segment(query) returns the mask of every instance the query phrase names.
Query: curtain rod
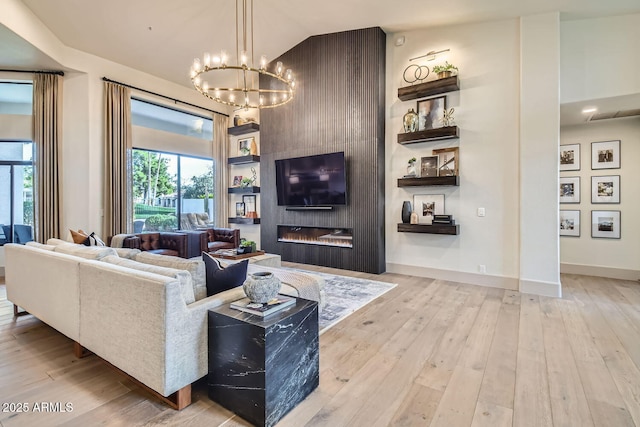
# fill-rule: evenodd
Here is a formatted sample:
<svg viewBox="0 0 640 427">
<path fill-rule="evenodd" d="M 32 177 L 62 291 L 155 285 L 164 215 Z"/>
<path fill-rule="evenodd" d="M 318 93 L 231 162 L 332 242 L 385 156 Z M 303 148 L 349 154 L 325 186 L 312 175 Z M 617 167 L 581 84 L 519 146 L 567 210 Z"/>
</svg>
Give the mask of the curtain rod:
<svg viewBox="0 0 640 427">
<path fill-rule="evenodd" d="M 226 117 L 230 116 L 227 114 L 223 113 L 209 109 L 190 103 L 186 102 L 164 95 L 160 94 L 127 84 L 110 79 L 106 77 L 101 78 L 103 81 L 113 83 L 139 91 L 156 96 L 178 103 L 196 108 L 213 113 L 217 113 Z"/>
<path fill-rule="evenodd" d="M 0 69 L 0 72 L 8 72 L 21 73 L 42 74 L 52 74 L 57 75 L 64 76 L 64 72 L 62 71 L 54 70 L 50 71 L 46 70 L 22 70 L 4 69 Z"/>
</svg>

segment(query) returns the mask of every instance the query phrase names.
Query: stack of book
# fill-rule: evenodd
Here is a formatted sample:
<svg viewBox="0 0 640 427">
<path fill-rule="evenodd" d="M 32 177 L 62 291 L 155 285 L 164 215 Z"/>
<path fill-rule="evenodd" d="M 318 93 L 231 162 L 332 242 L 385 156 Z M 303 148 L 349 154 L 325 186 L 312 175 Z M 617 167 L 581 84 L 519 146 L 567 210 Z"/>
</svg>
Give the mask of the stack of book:
<svg viewBox="0 0 640 427">
<path fill-rule="evenodd" d="M 267 303 L 254 303 L 249 300 L 249 298 L 245 298 L 231 303 L 230 307 L 234 309 L 258 316 L 265 317 L 285 309 L 296 304 L 296 298 L 282 295 L 278 295 L 277 297 Z"/>
<path fill-rule="evenodd" d="M 449 225 L 455 225 L 455 221 L 452 217 L 452 215 L 434 215 L 433 217 L 432 224 Z"/>
</svg>

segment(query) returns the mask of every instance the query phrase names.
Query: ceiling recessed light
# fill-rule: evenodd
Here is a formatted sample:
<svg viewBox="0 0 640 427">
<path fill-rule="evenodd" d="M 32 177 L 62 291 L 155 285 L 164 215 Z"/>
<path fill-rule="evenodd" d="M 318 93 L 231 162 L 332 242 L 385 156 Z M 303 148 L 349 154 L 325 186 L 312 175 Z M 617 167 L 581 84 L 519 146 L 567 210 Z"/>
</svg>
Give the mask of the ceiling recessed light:
<svg viewBox="0 0 640 427">
<path fill-rule="evenodd" d="M 597 108 L 593 107 L 587 107 L 589 108 L 584 108 L 582 111 L 583 114 L 587 114 L 596 112 L 597 110 Z"/>
</svg>

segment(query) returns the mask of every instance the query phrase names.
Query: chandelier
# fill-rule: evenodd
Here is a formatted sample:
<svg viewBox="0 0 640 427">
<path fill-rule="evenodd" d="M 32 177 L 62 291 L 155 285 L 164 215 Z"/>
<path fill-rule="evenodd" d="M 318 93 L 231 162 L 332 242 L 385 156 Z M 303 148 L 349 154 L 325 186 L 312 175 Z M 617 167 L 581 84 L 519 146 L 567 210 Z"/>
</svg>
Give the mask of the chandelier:
<svg viewBox="0 0 640 427">
<path fill-rule="evenodd" d="M 272 72 L 267 69 L 267 57 L 262 54 L 258 66 L 254 65 L 253 42 L 253 0 L 236 0 L 236 55 L 235 62 L 231 61 L 227 51 L 223 50 L 218 54 L 204 53 L 203 58 L 195 58 L 190 71 L 191 80 L 196 90 L 206 97 L 221 104 L 247 109 L 252 108 L 260 109 L 277 107 L 285 104 L 293 98 L 296 84 L 291 69 L 285 69 L 282 62 L 278 61 Z M 229 72 L 235 73 L 236 87 L 223 87 L 229 84 Z M 263 81 L 265 87 L 261 88 L 259 84 L 260 76 L 266 77 Z M 246 19 L 249 12 L 250 20 Z"/>
</svg>

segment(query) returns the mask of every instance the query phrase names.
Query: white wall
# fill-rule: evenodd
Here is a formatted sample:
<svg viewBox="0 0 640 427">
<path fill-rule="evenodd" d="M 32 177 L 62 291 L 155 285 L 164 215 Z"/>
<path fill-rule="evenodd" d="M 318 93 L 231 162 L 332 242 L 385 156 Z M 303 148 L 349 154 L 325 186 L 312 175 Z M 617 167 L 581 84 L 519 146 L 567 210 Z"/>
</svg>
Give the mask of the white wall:
<svg viewBox="0 0 640 427">
<path fill-rule="evenodd" d="M 517 289 L 519 273 L 519 170 L 519 21 L 514 19 L 502 21 L 419 30 L 405 33 L 387 34 L 386 143 L 386 254 L 388 271 L 476 283 Z M 448 61 L 459 67 L 460 91 L 447 95 L 447 107 L 455 107 L 454 117 L 460 129 L 460 140 L 421 143 L 404 146 L 397 143 L 397 134 L 402 132 L 402 117 L 410 107 L 416 108 L 416 101 L 401 102 L 397 97 L 397 89 L 402 84 L 402 74 L 410 58 L 447 47 L 451 51 L 426 64 L 430 66 Z M 396 181 L 405 174 L 408 159 L 432 154 L 431 149 L 460 145 L 460 187 L 429 187 L 397 188 Z M 401 208 L 403 200 L 412 200 L 414 194 L 445 194 L 445 213 L 453 215 L 460 227 L 460 236 L 446 236 L 397 232 L 397 223 L 401 222 Z M 407 40 L 404 46 L 396 47 L 393 41 L 403 34 Z M 486 217 L 477 217 L 477 207 L 486 208 Z M 487 275 L 478 275 L 479 265 L 486 266 Z"/>
<path fill-rule="evenodd" d="M 561 23 L 561 102 L 565 103 L 639 93 L 640 89 L 640 50 L 637 46 L 640 36 L 640 14 L 627 15 L 585 20 L 565 21 Z"/>
<path fill-rule="evenodd" d="M 640 118 L 627 118 L 600 121 L 571 126 L 561 127 L 561 144 L 581 144 L 581 171 L 561 171 L 560 176 L 579 176 L 581 185 L 580 204 L 561 204 L 560 209 L 581 210 L 581 224 L 580 237 L 560 237 L 562 271 L 583 274 L 590 274 L 634 280 L 640 279 L 640 185 L 640 142 Z M 592 238 L 590 225 L 591 217 L 591 210 L 621 210 L 621 239 L 612 239 Z M 591 170 L 591 142 L 617 140 L 621 140 L 621 169 Z M 621 193 L 620 204 L 591 204 L 591 176 L 620 175 L 620 187 Z"/>
</svg>

